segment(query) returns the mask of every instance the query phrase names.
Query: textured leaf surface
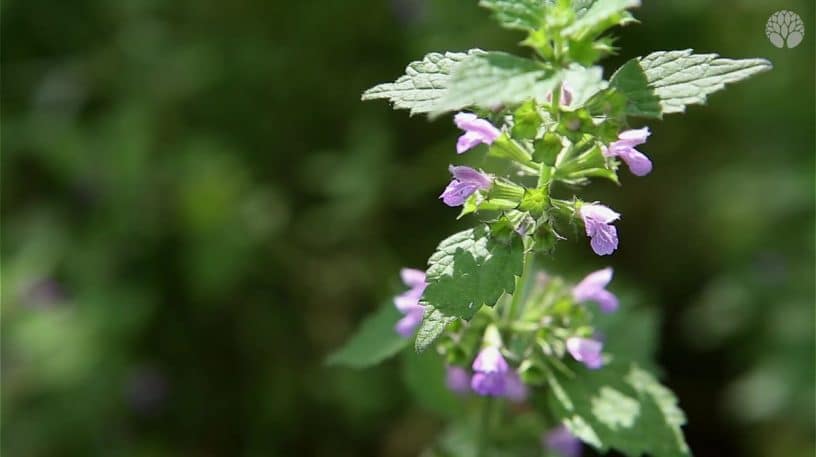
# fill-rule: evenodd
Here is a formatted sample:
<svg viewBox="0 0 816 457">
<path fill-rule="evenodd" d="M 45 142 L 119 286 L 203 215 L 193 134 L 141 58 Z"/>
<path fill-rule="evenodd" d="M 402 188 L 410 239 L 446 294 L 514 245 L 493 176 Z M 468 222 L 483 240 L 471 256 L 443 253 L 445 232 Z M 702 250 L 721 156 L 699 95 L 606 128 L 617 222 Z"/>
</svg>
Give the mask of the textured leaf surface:
<svg viewBox="0 0 816 457">
<path fill-rule="evenodd" d="M 487 109 L 491 109 L 497 106 L 519 103 L 529 99 L 544 101 L 546 96 L 558 81 L 556 72 L 535 61 L 500 52 L 490 52 L 469 57 L 455 67 L 447 91 L 434 111 L 436 115 L 446 111 L 453 111 L 472 106 Z"/>
<path fill-rule="evenodd" d="M 612 448 L 628 456 L 636 457 L 644 454 L 657 457 L 683 457 L 691 455 L 680 428 L 685 422 L 685 416 L 678 406 L 673 393 L 663 386 L 649 373 L 630 362 L 613 363 L 598 370 L 590 371 L 577 364 L 570 365 L 576 376 L 569 377 L 559 373 L 551 373 L 549 380 L 551 393 L 549 400 L 551 410 L 573 433 L 587 443 L 604 452 Z"/>
<path fill-rule="evenodd" d="M 693 50 L 688 50 L 654 52 L 645 57 L 633 59 L 624 64 L 611 78 L 609 85 L 628 98 L 626 111 L 629 115 L 660 118 L 664 114 L 684 112 L 687 105 L 705 103 L 708 95 L 724 88 L 726 84 L 737 82 L 772 68 L 770 61 L 757 58 L 736 60 L 721 58 L 716 54 L 693 54 Z"/>
<path fill-rule="evenodd" d="M 414 61 L 406 67 L 405 74 L 392 83 L 383 83 L 369 89 L 363 93 L 362 100 L 388 99 L 395 109 L 409 109 L 411 114 L 432 112 L 436 109 L 436 105 L 447 89 L 451 73 L 454 67 L 469 56 L 479 55 L 485 52 L 478 49 L 472 49 L 466 52 L 429 53 L 420 61 Z"/>
<path fill-rule="evenodd" d="M 497 240 L 491 237 L 489 229 L 485 225 L 457 233 L 442 241 L 435 252 L 428 261 L 429 267 L 426 272 L 426 279 L 428 283 L 421 301 L 426 304 L 426 313 L 417 333 L 416 350 L 422 352 L 444 331 L 448 324 L 459 318 L 469 320 L 483 305 L 494 306 L 504 292 L 512 293 L 515 286 L 515 277 L 521 275 L 523 264 L 523 243 L 519 237 L 514 236 L 507 242 Z"/>
<path fill-rule="evenodd" d="M 447 315 L 430 305 L 427 305 L 424 317 L 418 330 L 415 345 L 416 352 L 422 352 L 441 335 L 449 324 L 456 320 L 455 316 Z"/>
<path fill-rule="evenodd" d="M 640 0 L 597 0 L 587 8 L 582 5 L 576 5 L 576 10 L 582 12 L 578 19 L 562 31 L 562 36 L 567 36 L 580 37 L 599 33 L 612 26 L 622 24 L 632 17 L 625 10 L 631 8 L 640 6 Z"/>
<path fill-rule="evenodd" d="M 376 312 L 363 321 L 359 329 L 346 344 L 327 359 L 327 364 L 361 368 L 376 364 L 394 355 L 407 346 L 410 340 L 402 337 L 395 332 L 394 325 L 402 316 L 390 302 L 385 304 Z"/>
<path fill-rule="evenodd" d="M 533 31 L 539 28 L 542 24 L 544 13 L 544 8 L 546 4 L 553 4 L 552 0 L 480 0 L 480 5 L 493 11 L 494 16 L 501 26 L 506 28 Z"/>
<path fill-rule="evenodd" d="M 484 305 L 493 306 L 504 292 L 513 293 L 516 276 L 521 275 L 523 264 L 523 245 L 519 236 L 513 236 L 508 243 L 492 238 L 486 225 L 457 233 L 442 241 L 429 260 L 429 267 L 426 274 L 428 284 L 421 301 L 430 305 L 445 315 L 458 317 L 468 320 Z"/>
<path fill-rule="evenodd" d="M 578 65 L 574 65 L 567 69 L 564 73 L 563 79 L 570 89 L 573 96 L 571 103 L 566 109 L 576 109 L 583 106 L 585 102 L 599 91 L 606 88 L 607 84 L 603 79 L 602 74 L 603 72 L 601 66 L 594 66 L 587 68 Z"/>
</svg>

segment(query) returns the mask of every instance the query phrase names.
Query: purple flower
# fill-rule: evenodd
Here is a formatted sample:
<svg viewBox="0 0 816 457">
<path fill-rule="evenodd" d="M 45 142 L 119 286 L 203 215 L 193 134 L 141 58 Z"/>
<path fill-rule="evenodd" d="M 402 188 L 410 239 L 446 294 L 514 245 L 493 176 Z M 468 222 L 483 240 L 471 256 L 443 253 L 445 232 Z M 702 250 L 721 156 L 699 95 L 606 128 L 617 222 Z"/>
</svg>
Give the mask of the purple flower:
<svg viewBox="0 0 816 457">
<path fill-rule="evenodd" d="M 618 241 L 617 230 L 611 223 L 620 218 L 620 214 L 603 205 L 597 204 L 583 204 L 580 209 L 580 215 L 585 225 L 586 233 L 591 239 L 591 246 L 594 252 L 598 255 L 608 255 L 618 248 Z"/>
<path fill-rule="evenodd" d="M 452 207 L 463 205 L 469 196 L 478 190 L 484 190 L 489 189 L 492 183 L 492 179 L 487 175 L 467 166 L 454 166 L 450 165 L 449 170 L 453 177 L 452 181 L 448 185 L 440 196 L 445 204 Z"/>
<path fill-rule="evenodd" d="M 514 403 L 520 403 L 525 401 L 528 396 L 528 388 L 523 382 L 518 374 L 515 370 L 509 370 L 505 377 L 505 391 L 504 396 Z"/>
<path fill-rule="evenodd" d="M 561 84 L 560 99 L 560 104 L 564 106 L 569 106 L 571 103 L 573 98 L 573 94 L 571 90 L 571 86 L 565 81 Z M 552 94 L 551 92 L 546 95 L 546 99 L 549 103 L 552 101 Z"/>
<path fill-rule="evenodd" d="M 454 116 L 454 121 L 458 128 L 464 130 L 464 134 L 460 136 L 457 142 L 457 153 L 461 154 L 481 143 L 489 145 L 502 133 L 486 120 L 478 118 L 475 114 L 471 113 L 460 112 Z"/>
<path fill-rule="evenodd" d="M 613 271 L 611 267 L 593 272 L 588 275 L 572 289 L 573 298 L 580 303 L 588 301 L 595 301 L 599 306 L 602 311 L 607 313 L 615 311 L 619 305 L 617 297 L 605 288 L 612 279 Z"/>
<path fill-rule="evenodd" d="M 446 366 L 446 385 L 448 389 L 458 394 L 467 394 L 470 390 L 470 376 L 465 368 L 458 366 Z"/>
<path fill-rule="evenodd" d="M 566 346 L 568 351 L 574 359 L 584 364 L 587 368 L 594 369 L 600 368 L 603 364 L 601 352 L 603 345 L 601 342 L 592 339 L 576 337 L 569 337 L 566 342 Z"/>
<path fill-rule="evenodd" d="M 646 176 L 652 169 L 652 164 L 648 157 L 639 151 L 634 147 L 645 143 L 650 133 L 648 126 L 641 129 L 627 130 L 619 134 L 618 140 L 610 144 L 608 148 L 603 148 L 603 154 L 607 157 L 619 157 L 626 163 L 632 173 L 637 176 Z"/>
<path fill-rule="evenodd" d="M 474 361 L 472 367 L 474 374 L 471 379 L 471 387 L 477 394 L 485 396 L 501 396 L 506 394 L 506 377 L 508 370 L 508 365 L 497 347 L 489 346 L 482 349 Z"/>
<path fill-rule="evenodd" d="M 560 457 L 579 457 L 582 452 L 582 446 L 581 441 L 572 434 L 565 426 L 562 425 L 549 431 L 544 437 L 543 444 L 546 448 L 555 453 Z"/>
<path fill-rule="evenodd" d="M 400 273 L 403 281 L 410 289 L 399 295 L 394 298 L 394 304 L 399 311 L 405 316 L 397 322 L 395 329 L 400 335 L 406 338 L 410 337 L 421 322 L 424 314 L 424 306 L 418 303 L 427 285 L 425 281 L 425 273 L 420 270 L 405 268 Z"/>
</svg>

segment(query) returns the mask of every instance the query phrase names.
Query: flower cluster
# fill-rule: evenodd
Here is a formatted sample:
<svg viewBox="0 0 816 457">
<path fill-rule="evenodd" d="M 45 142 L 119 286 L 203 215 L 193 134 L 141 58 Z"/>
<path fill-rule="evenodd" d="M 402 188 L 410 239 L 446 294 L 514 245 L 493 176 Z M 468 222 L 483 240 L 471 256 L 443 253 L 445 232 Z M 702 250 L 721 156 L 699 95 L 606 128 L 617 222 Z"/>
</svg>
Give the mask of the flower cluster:
<svg viewBox="0 0 816 457">
<path fill-rule="evenodd" d="M 576 191 L 597 178 L 620 184 L 621 167 L 637 178 L 650 174 L 654 164 L 642 150 L 652 133 L 648 127 L 628 125 L 635 118 L 657 118 L 684 110 L 685 105 L 704 101 L 707 95 L 727 84 L 771 68 L 770 63 L 761 59 L 734 60 L 684 51 L 661 51 L 629 61 L 606 80 L 596 61 L 615 50 L 608 28 L 633 22 L 628 10 L 641 2 L 518 1 L 479 2 L 492 11 L 503 27 L 528 31 L 522 45 L 533 49 L 533 59 L 476 49 L 463 53 L 431 53 L 408 67 L 404 75 L 392 83 L 380 84 L 365 92 L 363 99 L 389 99 L 395 108 L 433 115 L 454 112 L 453 122 L 462 132 L 455 144 L 456 155 L 467 153 L 471 166 L 449 165 L 451 179 L 438 198 L 448 207 L 461 207 L 459 216 L 478 217 L 478 225 L 445 238 L 430 258 L 428 274 L 412 269 L 403 269 L 403 281 L 408 288 L 393 301 L 402 316 L 395 329 L 406 340 L 416 334 L 414 345 L 419 353 L 430 348 L 445 359 L 447 388 L 462 396 L 497 397 L 525 404 L 511 410 L 550 410 L 533 418 L 538 427 L 545 456 L 578 457 L 582 446 L 570 430 L 600 450 L 617 446 L 617 442 L 582 419 L 593 417 L 608 425 L 617 419 L 615 408 L 599 408 L 594 399 L 605 394 L 592 380 L 609 386 L 621 382 L 644 397 L 665 391 L 634 363 L 611 352 L 620 334 L 596 328 L 598 313 L 614 313 L 620 306 L 618 298 L 608 288 L 614 272 L 610 267 L 594 271 L 575 284 L 536 270 L 537 258 L 552 254 L 557 242 L 585 233 L 590 249 L 600 257 L 614 254 L 621 244 L 617 223 L 623 216 L 604 202 L 580 199 Z M 652 432 L 657 419 L 640 419 L 616 439 L 637 442 L 619 449 L 628 454 L 690 455 L 683 440 L 661 440 L 659 436 L 681 436 L 679 414 L 661 424 L 665 433 Z M 522 418 L 492 417 L 491 399 L 485 398 L 475 454 L 493 455 L 493 445 L 505 444 L 490 435 L 491 425 Z M 656 89 L 682 76 L 691 89 L 682 100 Z M 709 65 L 723 66 L 722 74 L 712 76 L 703 71 Z M 517 429 L 529 430 L 526 417 Z M 484 158 L 484 165 L 471 165 Z"/>
<path fill-rule="evenodd" d="M 447 366 L 446 385 L 450 390 L 459 394 L 466 394 L 472 392 L 482 396 L 504 397 L 514 402 L 523 402 L 528 397 L 528 390 L 515 369 L 509 366 L 498 347 L 492 346 L 487 346 L 480 351 L 472 363 L 472 375 L 464 367 L 453 365 Z"/>
<path fill-rule="evenodd" d="M 592 249 L 598 255 L 610 255 L 618 248 L 619 240 L 616 227 L 612 224 L 620 218 L 620 214 L 600 203 L 585 203 L 576 201 L 572 209 L 584 227 Z M 648 157 L 634 147 L 644 144 L 650 135 L 648 127 L 622 131 L 615 141 L 600 147 L 602 156 L 611 164 L 615 159 L 621 159 L 635 176 L 644 176 L 651 172 L 652 164 Z M 453 179 L 439 196 L 447 206 L 463 206 L 471 196 L 489 191 L 494 182 L 494 178 L 484 172 L 465 166 L 452 166 L 448 167 Z M 481 144 L 491 146 L 504 134 L 487 120 L 480 118 L 474 113 L 459 112 L 454 118 L 455 125 L 465 132 L 457 140 L 456 151 L 461 154 Z M 508 139 L 502 142 L 503 146 L 514 152 L 510 157 L 524 161 L 525 155 L 530 155 L 518 143 Z M 561 87 L 559 106 L 568 106 L 572 103 L 573 93 L 565 82 Z M 474 202 L 477 207 L 486 199 L 480 198 Z M 484 209 L 495 209 L 488 205 L 484 205 Z M 547 96 L 548 102 L 553 97 Z"/>
<path fill-rule="evenodd" d="M 484 331 L 484 343 L 469 366 L 451 365 L 447 367 L 446 385 L 449 389 L 459 394 L 473 393 L 477 395 L 503 397 L 515 402 L 522 402 L 527 398 L 528 390 L 517 369 L 510 365 L 503 354 L 509 348 L 503 347 L 495 329 Z M 618 298 L 606 288 L 612 280 L 613 272 L 612 268 L 605 268 L 589 274 L 570 289 L 566 290 L 565 298 L 569 298 L 575 307 L 585 307 L 590 303 L 595 303 L 602 312 L 609 313 L 616 311 L 619 305 Z M 424 272 L 418 270 L 406 268 L 402 270 L 403 282 L 411 289 L 395 297 L 395 305 L 405 316 L 397 323 L 396 331 L 404 337 L 410 337 L 422 319 L 424 308 L 419 302 L 426 285 Z M 603 365 L 603 342 L 572 329 L 566 329 L 572 334 L 564 339 L 563 343 L 569 355 L 589 369 L 600 369 Z M 552 303 L 541 303 L 540 307 L 545 316 L 537 318 L 539 322 L 545 322 L 552 326 L 552 318 L 546 316 L 551 309 Z M 552 281 L 539 281 L 539 287 L 547 287 Z"/>
</svg>

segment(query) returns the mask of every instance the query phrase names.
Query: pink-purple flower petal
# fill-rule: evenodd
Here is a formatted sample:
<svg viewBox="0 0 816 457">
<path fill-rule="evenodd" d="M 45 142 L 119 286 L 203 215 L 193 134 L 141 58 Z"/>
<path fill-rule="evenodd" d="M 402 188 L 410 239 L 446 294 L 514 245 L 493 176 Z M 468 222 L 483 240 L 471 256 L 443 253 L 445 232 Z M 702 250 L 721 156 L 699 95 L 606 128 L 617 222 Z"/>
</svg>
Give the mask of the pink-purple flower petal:
<svg viewBox="0 0 816 457">
<path fill-rule="evenodd" d="M 485 396 L 503 396 L 506 392 L 506 375 L 508 371 L 508 365 L 498 348 L 489 345 L 481 350 L 474 361 L 472 367 L 474 374 L 471 379 L 471 387 L 477 394 Z"/>
<path fill-rule="evenodd" d="M 591 239 L 590 243 L 593 250 L 597 255 L 609 255 L 617 249 L 618 245 L 618 237 L 616 228 L 610 224 L 619 218 L 620 214 L 603 205 L 595 203 L 588 203 L 582 205 L 579 212 L 584 223 L 587 236 Z"/>
<path fill-rule="evenodd" d="M 582 453 L 582 446 L 581 441 L 570 432 L 565 426 L 562 425 L 551 430 L 544 436 L 543 443 L 544 446 L 559 457 L 580 457 Z"/>
<path fill-rule="evenodd" d="M 566 342 L 567 350 L 574 359 L 584 364 L 587 368 L 594 369 L 600 368 L 603 364 L 602 353 L 603 344 L 599 341 L 593 339 L 576 337 L 569 337 Z"/>
<path fill-rule="evenodd" d="M 446 366 L 446 387 L 453 392 L 460 394 L 465 394 L 470 392 L 470 385 L 471 379 L 470 375 L 465 368 L 453 365 Z"/>
<path fill-rule="evenodd" d="M 618 298 L 613 294 L 604 288 L 611 282 L 613 271 L 610 267 L 593 272 L 588 275 L 572 289 L 573 298 L 580 303 L 588 301 L 596 301 L 603 312 L 614 312 L 618 307 Z"/>
<path fill-rule="evenodd" d="M 461 154 L 481 143 L 489 145 L 502 133 L 496 127 L 486 120 L 479 118 L 473 113 L 461 112 L 455 115 L 454 120 L 456 126 L 466 132 L 458 138 L 457 144 L 457 153 Z"/>
<path fill-rule="evenodd" d="M 492 184 L 492 179 L 487 175 L 472 168 L 465 166 L 450 166 L 449 170 L 454 177 L 439 197 L 447 205 L 453 207 L 463 205 L 470 196 L 477 191 L 489 189 Z"/>
<path fill-rule="evenodd" d="M 607 157 L 618 157 L 626 163 L 632 173 L 637 176 L 644 176 L 651 172 L 652 168 L 652 164 L 649 158 L 634 147 L 645 143 L 650 134 L 648 127 L 639 129 L 634 129 L 625 131 L 619 134 L 618 140 L 612 143 L 607 147 L 603 149 L 603 154 Z"/>
<path fill-rule="evenodd" d="M 410 289 L 394 297 L 394 305 L 404 316 L 399 320 L 395 326 L 396 332 L 402 336 L 407 338 L 413 335 L 416 329 L 422 321 L 424 313 L 424 306 L 418 303 L 427 285 L 426 281 L 425 273 L 420 270 L 404 268 L 400 272 L 402 280 Z"/>
</svg>

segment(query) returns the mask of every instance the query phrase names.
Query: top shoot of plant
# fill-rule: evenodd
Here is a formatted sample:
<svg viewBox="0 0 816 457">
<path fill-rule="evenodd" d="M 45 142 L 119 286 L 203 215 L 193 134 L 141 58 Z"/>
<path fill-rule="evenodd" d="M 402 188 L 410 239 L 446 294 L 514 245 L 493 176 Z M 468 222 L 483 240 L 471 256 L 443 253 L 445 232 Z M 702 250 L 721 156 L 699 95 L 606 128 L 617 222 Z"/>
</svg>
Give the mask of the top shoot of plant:
<svg viewBox="0 0 816 457">
<path fill-rule="evenodd" d="M 545 257 L 551 269 L 559 239 L 586 235 L 589 249 L 599 256 L 609 256 L 626 245 L 626 233 L 618 233 L 615 223 L 623 216 L 601 201 L 583 201 L 577 193 L 597 178 L 619 182 L 651 173 L 654 165 L 644 146 L 652 133 L 642 120 L 660 119 L 667 114 L 682 113 L 687 105 L 705 103 L 708 95 L 772 67 L 765 59 L 734 60 L 687 50 L 659 51 L 629 60 L 606 80 L 598 61 L 615 51 L 609 29 L 637 22 L 628 10 L 639 6 L 639 0 L 481 0 L 502 27 L 524 32 L 525 57 L 503 52 L 474 49 L 463 52 L 432 53 L 410 64 L 396 81 L 375 86 L 363 94 L 363 100 L 387 99 L 397 108 L 435 118 L 453 113 L 453 123 L 463 132 L 454 148 L 459 155 L 484 147 L 494 163 L 505 161 L 500 171 L 450 165 L 451 180 L 439 197 L 444 205 L 461 208 L 459 215 L 473 221 L 473 227 L 445 238 L 430 257 L 426 270 L 404 269 L 401 277 L 408 289 L 368 320 L 348 344 L 330 357 L 330 363 L 356 367 L 368 366 L 396 354 L 412 342 L 417 352 L 430 351 L 445 359 L 448 387 L 470 403 L 428 449 L 428 456 L 548 455 L 575 456 L 580 452 L 579 440 L 601 451 L 612 449 L 629 456 L 649 455 L 667 457 L 691 455 L 680 427 L 686 422 L 673 394 L 650 373 L 651 363 L 641 352 L 616 344 L 615 334 L 601 324 L 620 311 L 623 328 L 637 329 L 609 287 L 614 272 L 610 266 L 591 273 L 575 284 L 538 268 Z"/>
</svg>

